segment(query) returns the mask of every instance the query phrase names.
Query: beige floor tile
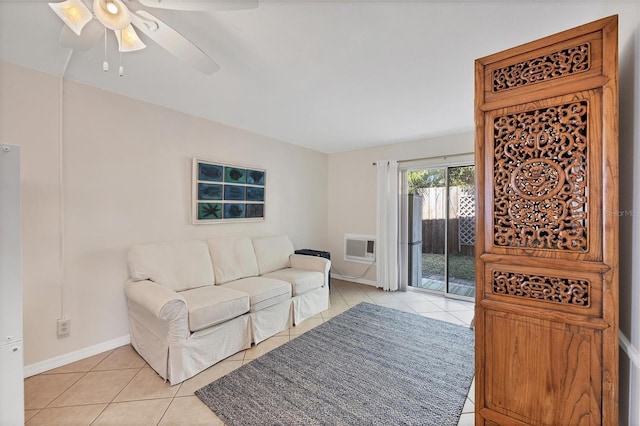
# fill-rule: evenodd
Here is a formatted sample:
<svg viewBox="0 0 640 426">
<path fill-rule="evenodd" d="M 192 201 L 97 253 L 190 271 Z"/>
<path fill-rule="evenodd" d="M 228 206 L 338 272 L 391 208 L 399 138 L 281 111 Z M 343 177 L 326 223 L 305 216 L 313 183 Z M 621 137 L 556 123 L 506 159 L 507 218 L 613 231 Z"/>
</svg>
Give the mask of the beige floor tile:
<svg viewBox="0 0 640 426">
<path fill-rule="evenodd" d="M 236 360 L 232 361 L 226 360 L 216 364 L 201 372 L 195 376 L 183 382 L 175 396 L 181 397 L 186 396 L 192 396 L 196 390 L 212 382 L 238 368 L 243 364 L 242 360 Z"/>
<path fill-rule="evenodd" d="M 337 305 L 333 306 L 327 310 L 323 311 L 321 314 L 322 318 L 326 320 L 327 319 L 332 318 L 344 312 L 349 309 L 349 306 L 345 304 L 346 305 Z"/>
<path fill-rule="evenodd" d="M 472 381 L 469 392 L 467 397 L 473 402 L 475 403 L 475 376 L 474 379 Z"/>
<path fill-rule="evenodd" d="M 397 302 L 395 303 L 389 303 L 383 302 L 385 303 L 377 303 L 377 305 L 402 311 L 406 312 L 413 313 L 415 314 L 416 312 L 408 306 L 406 304 Z"/>
<path fill-rule="evenodd" d="M 120 402 L 110 404 L 92 425 L 93 426 L 115 425 L 119 426 L 124 425 L 134 425 L 138 426 L 149 425 L 157 425 L 164 414 L 172 399 L 168 398 L 165 399 L 157 399 L 141 401 Z"/>
<path fill-rule="evenodd" d="M 241 361 L 245 358 L 244 357 L 245 350 L 243 350 L 239 352 L 226 358 L 224 361 Z"/>
<path fill-rule="evenodd" d="M 422 292 L 414 291 L 408 291 L 404 292 L 398 291 L 399 292 L 395 292 L 391 293 L 393 294 L 400 300 L 404 302 L 405 301 L 420 301 L 427 300 L 424 296 Z"/>
<path fill-rule="evenodd" d="M 166 426 L 193 425 L 224 426 L 224 422 L 220 419 L 204 404 L 195 396 L 189 396 L 176 398 L 172 401 L 168 409 L 159 424 L 159 426 Z"/>
<path fill-rule="evenodd" d="M 425 313 L 420 313 L 422 316 L 447 322 L 458 325 L 466 325 L 462 321 L 447 312 L 429 312 Z"/>
<path fill-rule="evenodd" d="M 251 348 L 246 350 L 244 359 L 247 360 L 256 358 L 288 342 L 290 338 L 283 336 L 274 336 L 256 345 Z M 318 321 L 310 319 L 306 321 Z"/>
<path fill-rule="evenodd" d="M 475 423 L 475 419 L 474 414 L 470 413 L 464 413 L 466 414 L 462 414 L 458 423 L 458 426 L 474 426 Z"/>
<path fill-rule="evenodd" d="M 54 374 L 76 372 L 86 372 L 90 371 L 114 351 L 107 351 L 63 366 L 43 373 L 41 374 Z"/>
<path fill-rule="evenodd" d="M 354 295 L 349 295 L 343 296 L 344 299 L 348 306 L 354 306 L 362 302 L 364 302 L 373 303 L 373 302 L 370 297 L 365 294 L 352 294 Z"/>
<path fill-rule="evenodd" d="M 329 302 L 330 306 L 337 305 L 346 305 L 346 303 L 344 299 L 339 293 L 335 292 L 330 295 L 330 297 Z"/>
<path fill-rule="evenodd" d="M 465 401 L 465 402 L 462 413 L 473 413 L 475 408 L 475 406 L 473 402 L 469 399 L 467 398 Z"/>
<path fill-rule="evenodd" d="M 118 370 L 91 372 L 88 373 L 50 404 L 51 407 L 58 407 L 76 405 L 107 403 L 111 402 L 118 394 L 133 378 L 138 373 L 139 369 L 128 369 L 124 370 Z M 46 377 L 56 377 L 54 375 Z"/>
<path fill-rule="evenodd" d="M 25 410 L 24 415 L 25 423 L 42 410 L 36 409 L 32 409 L 34 410 Z"/>
<path fill-rule="evenodd" d="M 58 426 L 59 425 L 90 425 L 100 414 L 107 406 L 107 404 L 96 404 L 94 405 L 87 405 L 53 408 L 47 408 L 42 410 L 29 421 L 25 424 L 29 426 L 44 425 Z"/>
<path fill-rule="evenodd" d="M 27 410 L 44 408 L 71 386 L 83 377 L 87 373 L 65 373 L 67 374 L 45 375 L 38 375 L 27 378 L 24 382 L 25 406 Z"/>
<path fill-rule="evenodd" d="M 136 375 L 116 397 L 113 401 L 117 402 L 148 399 L 171 398 L 177 393 L 180 387 L 179 385 L 171 386 L 169 382 L 165 382 L 153 369 L 146 367 L 140 370 Z"/>
<path fill-rule="evenodd" d="M 280 332 L 275 335 L 276 336 L 282 337 L 283 336 L 288 337 L 290 334 L 289 328 L 286 329 Z"/>
<path fill-rule="evenodd" d="M 139 368 L 145 367 L 146 363 L 143 358 L 138 355 L 131 345 L 127 345 L 120 347 L 115 350 L 95 367 L 94 367 L 93 371 L 124 369 Z"/>
<path fill-rule="evenodd" d="M 370 304 L 371 303 L 379 304 L 384 303 L 401 303 L 400 299 L 389 293 L 380 293 L 382 294 L 378 294 L 369 296 L 371 300 Z"/>
<path fill-rule="evenodd" d="M 324 322 L 323 318 L 311 318 L 304 321 L 300 324 L 295 326 L 290 329 L 290 334 L 291 336 L 303 334 L 305 332 L 310 330 Z"/>
<path fill-rule="evenodd" d="M 467 311 L 451 311 L 450 314 L 455 317 L 457 318 L 467 325 L 471 325 L 470 324 L 475 315 L 475 312 L 466 310 Z"/>
<path fill-rule="evenodd" d="M 442 309 L 449 312 L 456 311 L 473 310 L 473 304 L 471 304 L 460 301 L 449 299 L 442 298 L 441 300 L 433 299 L 429 301 Z"/>
<path fill-rule="evenodd" d="M 415 300 L 413 301 L 405 301 L 404 303 L 415 311 L 419 313 L 428 312 L 439 312 L 443 310 L 436 305 L 428 301 L 424 300 Z"/>
<path fill-rule="evenodd" d="M 419 294 L 421 300 L 436 301 L 447 300 L 443 295 L 435 293 L 428 292 L 417 290 L 411 292 L 414 294 Z"/>
</svg>

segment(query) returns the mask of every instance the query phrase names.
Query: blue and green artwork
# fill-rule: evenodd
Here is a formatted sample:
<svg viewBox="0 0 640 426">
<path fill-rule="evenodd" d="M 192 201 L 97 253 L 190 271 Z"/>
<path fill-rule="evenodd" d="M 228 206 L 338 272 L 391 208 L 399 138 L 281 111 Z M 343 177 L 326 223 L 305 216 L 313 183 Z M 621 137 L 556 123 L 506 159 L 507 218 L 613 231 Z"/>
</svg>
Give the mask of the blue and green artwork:
<svg viewBox="0 0 640 426">
<path fill-rule="evenodd" d="M 264 219 L 265 205 L 265 191 L 266 171 L 251 167 L 223 164 L 203 160 L 193 159 L 193 223 L 220 223 L 236 221 L 255 221 Z"/>
<path fill-rule="evenodd" d="M 199 220 L 215 220 L 222 219 L 223 210 L 221 203 L 198 203 L 198 207 L 197 214 Z"/>
<path fill-rule="evenodd" d="M 236 219 L 245 217 L 245 204 L 224 204 L 224 219 Z"/>
<path fill-rule="evenodd" d="M 212 184 L 198 183 L 198 200 L 222 200 L 223 190 L 223 185 L 217 184 Z"/>
<path fill-rule="evenodd" d="M 225 166 L 224 171 L 225 169 L 225 182 L 232 183 L 246 183 L 246 170 L 244 169 L 233 167 Z"/>
<path fill-rule="evenodd" d="M 247 184 L 264 186 L 265 184 L 265 173 L 264 171 L 254 170 L 247 170 L 246 173 Z"/>
<path fill-rule="evenodd" d="M 249 201 L 264 201 L 264 188 L 262 187 L 247 187 L 246 190 L 246 200 Z"/>
<path fill-rule="evenodd" d="M 246 217 L 249 218 L 264 218 L 264 204 L 246 204 Z"/>
<path fill-rule="evenodd" d="M 219 165 L 204 163 L 198 163 L 198 179 L 202 181 L 221 182 L 223 181 L 223 166 Z"/>
<path fill-rule="evenodd" d="M 240 201 L 244 201 L 246 197 L 246 193 L 245 188 L 247 187 L 240 185 L 224 185 L 224 200 Z"/>
</svg>

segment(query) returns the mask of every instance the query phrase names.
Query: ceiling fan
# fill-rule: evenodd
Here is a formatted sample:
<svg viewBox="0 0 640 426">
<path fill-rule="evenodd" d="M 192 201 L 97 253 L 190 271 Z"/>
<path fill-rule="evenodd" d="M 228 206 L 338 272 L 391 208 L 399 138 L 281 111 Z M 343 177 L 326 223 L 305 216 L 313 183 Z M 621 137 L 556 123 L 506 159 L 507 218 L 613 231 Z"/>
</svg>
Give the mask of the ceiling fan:
<svg viewBox="0 0 640 426">
<path fill-rule="evenodd" d="M 249 9 L 258 7 L 258 0 L 93 0 L 92 10 L 81 0 L 64 0 L 66 1 L 47 3 L 66 25 L 62 29 L 60 41 L 63 46 L 77 50 L 86 50 L 93 46 L 102 36 L 106 37 L 106 30 L 112 30 L 116 35 L 119 52 L 131 52 L 147 47 L 138 36 L 136 28 L 166 50 L 203 73 L 212 74 L 221 68 L 202 50 L 170 26 L 146 10 L 144 7 L 185 11 L 212 11 Z M 109 70 L 106 58 L 102 69 Z M 123 69 L 120 65 L 120 75 L 123 76 Z"/>
</svg>

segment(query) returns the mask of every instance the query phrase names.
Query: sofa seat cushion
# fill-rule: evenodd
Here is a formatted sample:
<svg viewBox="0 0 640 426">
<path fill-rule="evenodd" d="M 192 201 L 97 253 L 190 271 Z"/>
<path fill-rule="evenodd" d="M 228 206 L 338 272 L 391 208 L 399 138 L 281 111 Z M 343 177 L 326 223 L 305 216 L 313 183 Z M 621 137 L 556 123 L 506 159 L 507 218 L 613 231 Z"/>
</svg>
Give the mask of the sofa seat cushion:
<svg viewBox="0 0 640 426">
<path fill-rule="evenodd" d="M 249 295 L 250 301 L 250 311 L 253 312 L 261 310 L 291 298 L 292 292 L 290 283 L 285 281 L 262 277 L 250 277 L 224 284 L 218 287 L 226 288 L 240 291 Z"/>
<path fill-rule="evenodd" d="M 190 332 L 193 332 L 219 324 L 249 312 L 250 305 L 249 294 L 229 288 L 223 288 L 219 286 L 206 286 L 183 291 L 178 293 L 185 299 L 187 306 Z"/>
<path fill-rule="evenodd" d="M 311 271 L 290 268 L 286 268 L 273 272 L 264 275 L 265 278 L 271 278 L 285 281 L 291 284 L 293 297 L 307 292 L 322 287 L 324 283 L 324 276 L 321 272 Z"/>
</svg>

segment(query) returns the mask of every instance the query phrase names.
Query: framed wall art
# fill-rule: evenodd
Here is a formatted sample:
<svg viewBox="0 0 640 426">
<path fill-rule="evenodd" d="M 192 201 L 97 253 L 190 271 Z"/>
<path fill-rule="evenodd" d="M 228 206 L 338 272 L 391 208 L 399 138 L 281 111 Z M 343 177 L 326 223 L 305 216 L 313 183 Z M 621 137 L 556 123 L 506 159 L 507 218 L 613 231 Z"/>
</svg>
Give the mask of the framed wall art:
<svg viewBox="0 0 640 426">
<path fill-rule="evenodd" d="M 197 224 L 208 223 L 217 223 L 264 220 L 266 171 L 258 168 L 218 163 L 194 158 L 193 163 L 193 222 Z"/>
</svg>

